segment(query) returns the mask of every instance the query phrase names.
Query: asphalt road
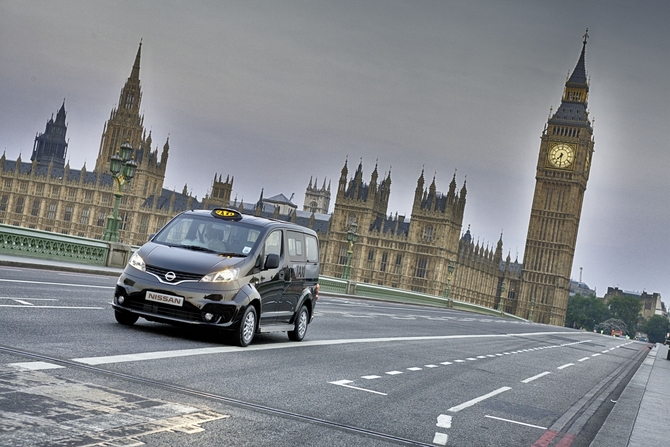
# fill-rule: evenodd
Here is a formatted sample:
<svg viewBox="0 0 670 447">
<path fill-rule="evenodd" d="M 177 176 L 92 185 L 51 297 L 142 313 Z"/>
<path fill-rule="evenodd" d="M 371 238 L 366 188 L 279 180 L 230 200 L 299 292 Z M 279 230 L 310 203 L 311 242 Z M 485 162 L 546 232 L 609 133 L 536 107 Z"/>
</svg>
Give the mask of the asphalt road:
<svg viewBox="0 0 670 447">
<path fill-rule="evenodd" d="M 151 445 L 345 446 L 426 445 L 471 446 L 587 446 L 625 385 L 647 352 L 647 344 L 574 330 L 448 310 L 342 298 L 324 295 L 318 301 L 315 318 L 302 342 L 290 342 L 284 333 L 259 335 L 247 349 L 229 345 L 214 331 L 149 323 L 142 319 L 132 328 L 116 324 L 110 304 L 116 278 L 111 277 L 0 266 L 0 445 Z"/>
</svg>

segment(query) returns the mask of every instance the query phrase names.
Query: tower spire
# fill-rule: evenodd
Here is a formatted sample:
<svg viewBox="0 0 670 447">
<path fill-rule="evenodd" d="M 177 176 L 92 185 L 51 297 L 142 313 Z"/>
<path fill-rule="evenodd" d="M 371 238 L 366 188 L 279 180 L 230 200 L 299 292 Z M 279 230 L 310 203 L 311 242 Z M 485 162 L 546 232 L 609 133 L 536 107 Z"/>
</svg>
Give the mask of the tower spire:
<svg viewBox="0 0 670 447">
<path fill-rule="evenodd" d="M 142 40 L 141 38 L 139 45 L 134 64 L 131 72 L 130 79 L 137 80 L 139 80 L 140 63 L 141 55 Z"/>
</svg>

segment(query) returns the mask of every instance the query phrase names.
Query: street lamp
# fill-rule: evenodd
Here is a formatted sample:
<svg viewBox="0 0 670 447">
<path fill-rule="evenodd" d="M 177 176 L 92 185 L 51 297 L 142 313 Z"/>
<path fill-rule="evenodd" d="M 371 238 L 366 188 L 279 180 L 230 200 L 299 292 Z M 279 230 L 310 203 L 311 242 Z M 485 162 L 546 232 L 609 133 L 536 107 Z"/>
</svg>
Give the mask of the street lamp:
<svg viewBox="0 0 670 447">
<path fill-rule="evenodd" d="M 119 152 L 113 155 L 110 160 L 110 171 L 117 187 L 114 193 L 115 199 L 113 211 L 107 218 L 106 226 L 103 235 L 102 240 L 114 242 L 119 242 L 119 222 L 118 211 L 120 199 L 123 195 L 122 186 L 128 183 L 134 177 L 137 167 L 136 161 L 131 160 L 133 149 L 129 142 L 125 142 L 120 148 Z"/>
<path fill-rule="evenodd" d="M 504 295 L 505 287 L 504 278 L 501 283 L 500 290 L 500 298 L 497 311 L 498 310 L 501 314 L 504 313 Z"/>
<path fill-rule="evenodd" d="M 357 239 L 357 224 L 354 220 L 351 224 L 349 229 L 347 233 L 347 240 L 349 244 L 349 247 L 347 251 L 347 258 L 345 267 L 342 274 L 342 279 L 350 279 L 351 265 L 351 259 L 353 252 L 353 247 Z"/>
<path fill-rule="evenodd" d="M 447 282 L 444 294 L 444 296 L 447 300 L 447 307 L 452 309 L 453 305 L 453 301 L 450 296 L 450 287 L 452 275 L 455 269 L 454 263 L 453 260 L 449 260 L 449 262 L 447 268 L 448 275 L 447 276 Z"/>
</svg>

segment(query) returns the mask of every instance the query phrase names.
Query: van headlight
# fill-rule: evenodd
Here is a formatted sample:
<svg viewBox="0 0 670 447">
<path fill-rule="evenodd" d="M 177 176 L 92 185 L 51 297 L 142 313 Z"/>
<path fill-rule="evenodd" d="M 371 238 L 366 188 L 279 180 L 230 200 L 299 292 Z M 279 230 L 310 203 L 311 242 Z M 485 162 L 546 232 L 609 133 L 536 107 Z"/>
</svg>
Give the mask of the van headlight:
<svg viewBox="0 0 670 447">
<path fill-rule="evenodd" d="M 228 269 L 216 272 L 213 272 L 209 274 L 204 276 L 201 280 L 203 282 L 228 282 L 238 279 L 239 269 L 235 268 L 236 269 Z"/>
<path fill-rule="evenodd" d="M 140 255 L 136 252 L 134 253 L 133 253 L 128 262 L 128 265 L 133 267 L 143 272 L 147 271 L 146 270 L 146 266 L 144 261 Z"/>
</svg>

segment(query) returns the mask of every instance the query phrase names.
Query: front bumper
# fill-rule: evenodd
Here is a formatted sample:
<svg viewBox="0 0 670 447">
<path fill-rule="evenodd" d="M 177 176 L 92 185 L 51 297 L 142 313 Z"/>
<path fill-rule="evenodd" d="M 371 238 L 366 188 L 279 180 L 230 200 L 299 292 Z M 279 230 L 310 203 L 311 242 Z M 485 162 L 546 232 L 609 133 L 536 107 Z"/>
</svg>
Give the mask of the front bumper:
<svg viewBox="0 0 670 447">
<path fill-rule="evenodd" d="M 112 305 L 115 311 L 131 313 L 142 317 L 150 321 L 195 325 L 215 326 L 222 329 L 235 327 L 236 320 L 244 303 L 237 301 L 239 289 L 232 290 L 219 284 L 214 283 L 184 282 L 175 286 L 159 282 L 151 275 L 143 272 L 131 273 L 125 271 L 118 279 Z M 182 305 L 178 306 L 145 300 L 148 291 L 184 298 Z"/>
</svg>

